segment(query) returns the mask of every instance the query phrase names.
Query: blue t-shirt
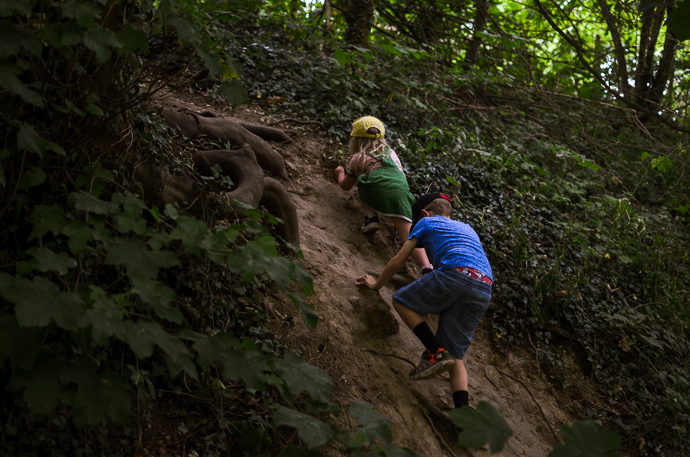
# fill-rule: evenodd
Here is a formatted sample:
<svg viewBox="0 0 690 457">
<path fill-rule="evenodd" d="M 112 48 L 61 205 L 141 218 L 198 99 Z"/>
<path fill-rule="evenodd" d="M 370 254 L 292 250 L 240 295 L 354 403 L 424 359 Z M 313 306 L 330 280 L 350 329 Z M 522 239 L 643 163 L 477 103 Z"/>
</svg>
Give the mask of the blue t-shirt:
<svg viewBox="0 0 690 457">
<path fill-rule="evenodd" d="M 473 268 L 490 277 L 493 282 L 492 270 L 477 234 L 468 224 L 445 217 L 434 216 L 421 218 L 414 227 L 408 239 L 417 238 L 417 247 L 424 248 L 435 269 L 442 270 L 457 267 L 466 267 Z"/>
</svg>

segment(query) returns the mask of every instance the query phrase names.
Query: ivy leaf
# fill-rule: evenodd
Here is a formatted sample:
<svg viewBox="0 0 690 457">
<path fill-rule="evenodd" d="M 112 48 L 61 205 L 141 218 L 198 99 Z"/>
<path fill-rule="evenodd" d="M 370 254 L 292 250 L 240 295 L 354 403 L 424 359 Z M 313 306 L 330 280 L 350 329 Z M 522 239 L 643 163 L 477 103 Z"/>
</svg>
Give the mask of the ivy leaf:
<svg viewBox="0 0 690 457">
<path fill-rule="evenodd" d="M 332 381 L 326 372 L 309 364 L 303 360 L 294 352 L 286 353 L 283 359 L 277 359 L 275 363 L 277 373 L 280 374 L 287 384 L 291 393 L 296 396 L 303 391 L 307 391 L 313 399 L 327 403 L 332 392 Z"/>
<path fill-rule="evenodd" d="M 178 219 L 180 217 L 178 212 L 176 208 L 170 204 L 168 202 L 165 206 L 164 210 L 164 214 L 174 220 Z"/>
<path fill-rule="evenodd" d="M 64 380 L 68 383 L 73 383 L 77 384 L 77 390 L 72 402 L 74 422 L 78 427 L 102 423 L 108 417 L 119 424 L 128 421 L 131 405 L 130 399 L 127 393 L 129 387 L 127 383 L 113 373 L 106 371 L 98 373 L 96 364 L 89 359 L 81 358 L 76 365 L 65 370 Z"/>
<path fill-rule="evenodd" d="M 123 208 L 123 212 L 115 217 L 115 226 L 120 232 L 125 233 L 131 231 L 138 235 L 143 235 L 147 228 L 147 222 L 142 216 L 142 211 L 146 209 L 146 204 L 140 199 L 120 193 L 114 193 L 111 202 Z M 104 173 L 106 170 L 100 170 L 100 173 Z"/>
<path fill-rule="evenodd" d="M 27 370 L 31 369 L 40 351 L 39 339 L 43 329 L 36 327 L 20 327 L 16 317 L 9 315 L 0 316 L 0 366 L 2 366 L 7 358 L 11 358 L 18 367 Z"/>
<path fill-rule="evenodd" d="M 223 354 L 230 351 L 235 351 L 241 348 L 240 341 L 229 333 L 221 332 L 207 338 L 197 334 L 187 335 L 186 337 L 194 340 L 194 350 L 198 353 L 197 362 L 202 368 L 207 368 L 213 364 L 221 365 L 223 358 Z"/>
<path fill-rule="evenodd" d="M 561 435 L 565 444 L 557 443 L 547 457 L 618 457 L 621 455 L 617 451 L 620 447 L 622 438 L 614 433 L 606 430 L 597 431 L 595 424 L 590 421 L 580 421 L 568 426 L 561 427 Z"/>
<path fill-rule="evenodd" d="M 312 329 L 317 327 L 319 316 L 316 312 L 311 305 L 310 305 L 298 295 L 290 293 L 288 295 L 294 303 L 307 327 Z"/>
<path fill-rule="evenodd" d="M 394 444 L 393 443 L 389 443 L 384 446 L 385 455 L 388 457 L 425 457 L 421 454 L 418 454 L 411 450 L 406 448 L 402 449 Z"/>
<path fill-rule="evenodd" d="M 63 364 L 55 360 L 51 354 L 44 351 L 39 356 L 32 370 L 26 374 L 26 389 L 24 392 L 24 397 L 29 407 L 34 414 L 46 414 L 52 412 L 58 404 L 61 384 L 60 380 L 60 376 L 64 368 Z"/>
<path fill-rule="evenodd" d="M 65 253 L 56 253 L 46 248 L 39 248 L 35 247 L 26 251 L 27 254 L 33 257 L 32 261 L 30 262 L 32 266 L 42 272 L 55 271 L 62 276 L 67 273 L 69 269 L 76 266 L 77 262 Z"/>
<path fill-rule="evenodd" d="M 183 316 L 177 308 L 168 306 L 177 296 L 175 292 L 170 288 L 159 282 L 146 278 L 132 278 L 133 287 L 131 292 L 139 295 L 141 299 L 153 309 L 161 318 L 166 319 L 172 322 L 179 324 L 183 321 Z"/>
<path fill-rule="evenodd" d="M 8 64 L 4 62 L 0 62 L 0 86 L 17 95 L 25 102 L 43 108 L 44 98 L 36 92 L 26 88 L 17 76 L 22 70 L 15 65 Z"/>
<path fill-rule="evenodd" d="M 238 62 L 232 59 L 228 58 L 224 67 L 224 78 L 226 79 L 230 78 L 231 79 L 240 79 L 243 73 L 243 69 L 242 65 Z"/>
<path fill-rule="evenodd" d="M 380 414 L 375 410 L 374 406 L 369 403 L 355 401 L 351 400 L 350 413 L 359 419 L 359 424 L 356 429 L 366 436 L 370 443 L 374 443 L 378 438 L 386 443 L 391 443 L 393 439 L 392 425 L 392 421 L 388 418 Z"/>
<path fill-rule="evenodd" d="M 252 282 L 256 275 L 265 271 L 271 265 L 270 258 L 278 256 L 275 241 L 271 236 L 262 236 L 245 244 L 245 245 L 233 250 L 227 259 L 228 265 L 233 266 L 239 269 L 242 280 L 247 283 Z"/>
<path fill-rule="evenodd" d="M 480 448 L 489 442 L 490 452 L 494 454 L 502 451 L 509 437 L 514 433 L 505 420 L 490 403 L 483 401 L 478 403 L 476 410 L 469 407 L 464 407 L 450 411 L 449 414 L 456 425 L 463 429 L 458 438 L 458 443 L 462 446 L 473 448 Z"/>
<path fill-rule="evenodd" d="M 74 46 L 82 43 L 84 33 L 84 29 L 75 22 L 71 22 L 65 23 L 48 23 L 44 28 L 39 31 L 39 36 L 57 49 L 68 46 Z"/>
<path fill-rule="evenodd" d="M 27 190 L 42 184 L 46 181 L 47 176 L 45 172 L 39 167 L 32 167 L 23 173 L 18 184 L 18 189 L 23 190 Z"/>
<path fill-rule="evenodd" d="M 0 21 L 0 59 L 4 59 L 19 54 L 22 47 L 35 56 L 41 56 L 42 45 L 37 35 L 29 29 L 20 27 L 9 21 Z"/>
<path fill-rule="evenodd" d="M 183 43 L 198 43 L 199 40 L 197 27 L 190 21 L 184 18 L 172 16 L 168 16 L 168 20 L 169 24 L 173 26 L 177 31 L 180 38 Z"/>
<path fill-rule="evenodd" d="M 40 158 L 44 157 L 46 151 L 51 150 L 63 156 L 67 154 L 65 152 L 60 146 L 55 143 L 45 139 L 40 136 L 33 127 L 25 122 L 23 122 L 18 132 L 17 139 L 17 146 L 18 150 L 32 152 L 38 154 Z"/>
<path fill-rule="evenodd" d="M 116 241 L 108 248 L 106 256 L 104 260 L 104 264 L 109 265 L 125 265 L 128 277 L 133 280 L 136 279 L 149 279 L 157 276 L 159 267 L 166 268 L 172 267 L 179 264 L 179 260 L 172 252 L 166 251 L 151 251 L 147 250 L 143 241 L 132 238 L 121 238 Z"/>
<path fill-rule="evenodd" d="M 236 350 L 225 353 L 222 361 L 224 378 L 235 381 L 242 379 L 249 388 L 259 391 L 266 390 L 265 373 L 270 371 L 270 367 L 261 353 L 254 350 Z"/>
<path fill-rule="evenodd" d="M 242 104 L 249 104 L 250 100 L 248 91 L 239 80 L 234 79 L 230 81 L 223 81 L 217 90 L 218 95 L 225 95 L 228 102 L 234 108 Z"/>
<path fill-rule="evenodd" d="M 121 48 L 122 46 L 120 42 L 112 31 L 110 30 L 97 27 L 90 30 L 84 35 L 84 45 L 95 53 L 97 63 L 104 63 L 109 57 L 111 48 Z"/>
<path fill-rule="evenodd" d="M 129 345 L 138 357 L 143 358 L 150 357 L 153 353 L 153 348 L 154 344 L 160 348 L 166 356 L 166 361 L 170 371 L 173 376 L 183 370 L 194 379 L 198 379 L 198 375 L 195 367 L 191 360 L 189 351 L 186 347 L 179 339 L 165 331 L 158 323 L 152 322 L 136 322 L 126 321 L 127 330 L 124 339 Z"/>
<path fill-rule="evenodd" d="M 119 208 L 116 204 L 99 199 L 88 193 L 83 191 L 78 191 L 70 194 L 69 199 L 77 211 L 84 211 L 96 214 L 116 214 L 119 212 Z"/>
<path fill-rule="evenodd" d="M 333 431 L 329 425 L 317 419 L 307 415 L 285 407 L 277 405 L 273 417 L 276 428 L 283 425 L 296 428 L 299 436 L 310 449 L 326 444 L 333 436 Z"/>
<path fill-rule="evenodd" d="M 100 10 L 95 3 L 85 2 L 67 1 L 62 6 L 62 13 L 64 17 L 75 18 L 76 22 L 82 27 L 89 29 L 94 28 L 94 19 L 100 18 Z"/>
<path fill-rule="evenodd" d="M 126 305 L 130 303 L 121 295 L 116 296 L 111 298 L 107 296 L 104 290 L 99 287 L 91 286 L 92 291 L 90 295 L 90 301 L 93 301 L 93 306 L 86 311 L 84 317 L 81 322 L 81 326 L 91 326 L 91 334 L 95 343 L 99 345 L 104 345 L 109 337 L 116 336 L 123 339 L 127 328 L 123 318 L 126 314 Z"/>
<path fill-rule="evenodd" d="M 196 53 L 201 57 L 205 64 L 205 65 L 209 72 L 208 75 L 208 79 L 211 80 L 215 79 L 218 75 L 223 73 L 223 69 L 221 65 L 219 57 L 213 53 L 209 53 L 204 50 L 200 48 L 197 48 Z"/>
<path fill-rule="evenodd" d="M 3 0 L 0 4 L 0 17 L 7 17 L 12 15 L 15 10 L 26 16 L 29 16 L 31 13 L 31 3 L 24 0 Z"/>
<path fill-rule="evenodd" d="M 32 282 L 25 279 L 19 279 L 0 292 L 1 296 L 15 304 L 15 312 L 19 325 L 27 327 L 36 326 L 46 326 L 54 319 L 60 327 L 69 330 L 75 330 L 78 325 L 83 303 L 80 297 L 74 293 L 62 292 L 52 281 L 40 276 Z"/>
<path fill-rule="evenodd" d="M 209 338 L 200 338 L 196 336 L 187 336 L 194 341 L 194 350 L 198 353 L 197 363 L 202 367 L 206 368 L 212 364 L 222 369 L 223 378 L 232 381 L 243 380 L 249 388 L 259 391 L 265 390 L 266 378 L 266 373 L 270 371 L 270 367 L 258 349 L 247 349 L 243 350 L 239 340 L 228 333 L 221 332 Z"/>
<path fill-rule="evenodd" d="M 297 280 L 305 286 L 305 293 L 309 293 L 313 286 L 311 275 L 305 271 L 301 265 L 292 259 L 278 256 L 275 239 L 270 236 L 259 236 L 259 237 L 232 251 L 226 260 L 229 265 L 237 267 L 240 271 L 243 281 L 250 282 L 260 273 L 266 273 L 276 284 L 280 289 L 286 289 L 293 280 Z"/>
<path fill-rule="evenodd" d="M 89 240 L 93 239 L 93 231 L 87 223 L 80 221 L 73 221 L 66 224 L 62 229 L 62 234 L 68 237 L 68 246 L 72 254 L 77 254 L 84 249 Z"/>
<path fill-rule="evenodd" d="M 64 219 L 62 209 L 57 206 L 51 206 L 39 205 L 34 208 L 30 218 L 34 226 L 34 227 L 28 238 L 30 240 L 44 235 L 50 231 L 56 235 L 60 234 L 67 221 Z"/>
<path fill-rule="evenodd" d="M 145 233 L 147 226 L 146 220 L 137 212 L 126 211 L 114 217 L 115 219 L 115 227 L 119 232 L 124 233 L 132 232 L 138 235 Z"/>
<path fill-rule="evenodd" d="M 281 289 L 286 289 L 293 280 L 304 286 L 304 291 L 305 295 L 309 295 L 313 289 L 313 278 L 299 263 L 292 259 L 280 256 L 268 259 L 269 265 L 266 269 L 266 272 L 271 279 L 276 282 L 277 287 Z"/>
<path fill-rule="evenodd" d="M 132 27 L 131 25 L 127 24 L 119 31 L 114 33 L 122 45 L 120 52 L 121 55 L 134 53 L 135 51 L 139 50 L 144 53 L 148 53 L 148 41 L 145 33 Z"/>
<path fill-rule="evenodd" d="M 241 233 L 237 226 L 230 227 L 221 227 L 213 234 L 213 238 L 211 242 L 211 248 L 206 253 L 209 259 L 215 263 L 220 264 L 224 264 L 226 254 L 222 253 L 229 251 L 226 247 L 228 244 L 234 242 L 239 234 Z"/>
<path fill-rule="evenodd" d="M 202 251 L 211 249 L 213 245 L 213 236 L 207 227 L 203 222 L 188 216 L 181 216 L 176 220 L 177 228 L 171 232 L 171 240 L 182 240 L 186 250 L 198 256 Z"/>
</svg>

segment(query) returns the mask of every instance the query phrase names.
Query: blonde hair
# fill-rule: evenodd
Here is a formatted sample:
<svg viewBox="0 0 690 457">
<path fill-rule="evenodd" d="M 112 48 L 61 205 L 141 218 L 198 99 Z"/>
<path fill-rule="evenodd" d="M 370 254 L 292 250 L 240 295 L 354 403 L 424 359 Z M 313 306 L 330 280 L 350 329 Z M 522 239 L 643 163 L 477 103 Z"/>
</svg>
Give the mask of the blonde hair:
<svg viewBox="0 0 690 457">
<path fill-rule="evenodd" d="M 351 136 L 349 142 L 349 148 L 350 156 L 361 153 L 361 155 L 358 159 L 361 170 L 366 162 L 366 155 L 372 156 L 379 151 L 382 151 L 386 148 L 390 147 L 384 138 L 372 138 Z M 375 127 L 370 127 L 366 132 L 373 135 L 379 134 L 379 129 Z"/>
</svg>

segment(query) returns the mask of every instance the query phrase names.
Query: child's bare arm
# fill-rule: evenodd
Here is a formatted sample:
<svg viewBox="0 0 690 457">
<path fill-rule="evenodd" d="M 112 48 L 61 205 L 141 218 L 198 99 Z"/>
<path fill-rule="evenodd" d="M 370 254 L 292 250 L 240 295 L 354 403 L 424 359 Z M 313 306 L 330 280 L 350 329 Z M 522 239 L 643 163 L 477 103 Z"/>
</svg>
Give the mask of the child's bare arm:
<svg viewBox="0 0 690 457">
<path fill-rule="evenodd" d="M 343 167 L 341 165 L 335 169 L 335 177 L 339 185 L 343 190 L 347 191 L 351 189 L 357 181 L 356 179 L 346 175 Z"/>
<path fill-rule="evenodd" d="M 402 269 L 407 259 L 416 247 L 418 238 L 414 237 L 407 240 L 401 249 L 388 263 L 377 280 L 370 275 L 365 275 L 358 278 L 357 279 L 355 284 L 359 286 L 366 286 L 373 290 L 379 290 L 398 272 Z"/>
</svg>

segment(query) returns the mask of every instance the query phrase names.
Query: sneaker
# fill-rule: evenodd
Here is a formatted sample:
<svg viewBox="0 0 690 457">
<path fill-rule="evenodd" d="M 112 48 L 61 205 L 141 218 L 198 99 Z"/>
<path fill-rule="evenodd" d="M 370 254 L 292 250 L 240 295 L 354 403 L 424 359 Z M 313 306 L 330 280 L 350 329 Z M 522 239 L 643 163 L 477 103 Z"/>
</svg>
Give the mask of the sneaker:
<svg viewBox="0 0 690 457">
<path fill-rule="evenodd" d="M 455 361 L 444 348 L 439 348 L 435 354 L 431 354 L 428 350 L 424 351 L 421 358 L 421 362 L 409 373 L 410 380 L 419 380 L 430 379 L 441 373 L 448 371 L 455 365 Z"/>
<path fill-rule="evenodd" d="M 371 235 L 377 232 L 380 228 L 380 222 L 378 216 L 374 216 L 370 218 L 365 216 L 365 221 L 361 228 L 362 232 L 367 235 Z"/>
</svg>

